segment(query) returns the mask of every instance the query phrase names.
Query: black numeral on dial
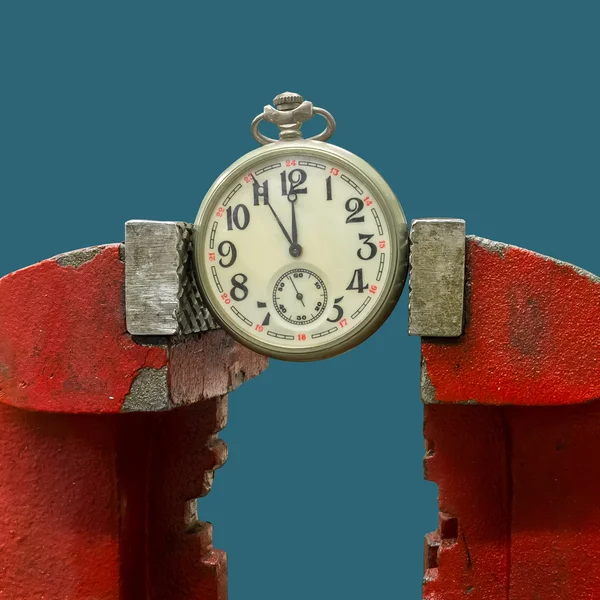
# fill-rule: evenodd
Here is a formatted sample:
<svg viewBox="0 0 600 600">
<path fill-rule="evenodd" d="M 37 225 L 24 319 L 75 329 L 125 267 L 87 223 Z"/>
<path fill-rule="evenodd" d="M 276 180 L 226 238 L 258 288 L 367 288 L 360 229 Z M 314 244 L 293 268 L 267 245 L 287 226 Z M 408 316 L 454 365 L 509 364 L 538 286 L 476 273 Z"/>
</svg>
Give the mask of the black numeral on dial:
<svg viewBox="0 0 600 600">
<path fill-rule="evenodd" d="M 359 240 L 363 242 L 363 245 L 368 247 L 367 253 L 362 254 L 367 248 L 362 247 L 357 251 L 357 255 L 360 259 L 365 260 L 370 260 L 376 255 L 377 251 L 377 246 L 368 240 L 374 237 L 374 234 L 358 234 Z"/>
<path fill-rule="evenodd" d="M 333 200 L 332 195 L 332 186 L 331 175 L 327 177 L 326 182 L 326 193 L 327 195 L 326 200 L 329 201 Z"/>
<path fill-rule="evenodd" d="M 364 216 L 357 216 L 364 208 L 364 203 L 362 199 L 358 198 L 351 198 L 345 202 L 345 210 L 351 213 L 346 219 L 346 223 L 364 222 L 365 219 Z"/>
<path fill-rule="evenodd" d="M 224 258 L 230 257 L 228 261 L 221 259 L 219 260 L 219 264 L 224 268 L 231 267 L 235 262 L 237 258 L 237 251 L 235 246 L 232 242 L 228 241 L 222 241 L 218 247 L 218 254 Z"/>
<path fill-rule="evenodd" d="M 254 202 L 254 206 L 259 206 L 261 197 L 262 197 L 264 206 L 269 203 L 268 195 L 268 180 L 265 180 L 261 186 L 256 180 L 254 180 L 253 187 Z"/>
<path fill-rule="evenodd" d="M 307 187 L 301 188 L 301 186 L 306 182 L 307 176 L 306 172 L 301 169 L 294 169 L 288 173 L 285 171 L 281 171 L 281 178 L 282 196 L 288 196 L 294 194 L 307 194 Z M 289 183 L 289 190 L 288 187 L 288 181 Z"/>
<path fill-rule="evenodd" d="M 245 205 L 241 204 L 232 209 L 231 207 L 227 208 L 227 230 L 233 230 L 234 226 L 240 230 L 244 230 L 248 225 L 250 221 L 250 214 L 248 209 Z"/>
<path fill-rule="evenodd" d="M 355 289 L 359 293 L 363 293 L 368 288 L 368 284 L 363 284 L 363 270 L 364 269 L 360 268 L 355 270 L 351 281 L 349 285 L 346 289 L 354 291 Z"/>
<path fill-rule="evenodd" d="M 248 279 L 246 275 L 242 273 L 238 273 L 233 276 L 231 280 L 232 288 L 230 292 L 230 296 L 236 301 L 242 301 L 247 298 L 249 291 L 245 284 L 247 283 Z"/>
<path fill-rule="evenodd" d="M 334 303 L 333 307 L 336 311 L 336 316 L 333 318 L 328 318 L 327 320 L 331 322 L 336 322 L 342 319 L 344 313 L 343 309 L 340 305 L 339 303 L 343 300 L 343 296 L 338 298 L 334 299 Z"/>
</svg>

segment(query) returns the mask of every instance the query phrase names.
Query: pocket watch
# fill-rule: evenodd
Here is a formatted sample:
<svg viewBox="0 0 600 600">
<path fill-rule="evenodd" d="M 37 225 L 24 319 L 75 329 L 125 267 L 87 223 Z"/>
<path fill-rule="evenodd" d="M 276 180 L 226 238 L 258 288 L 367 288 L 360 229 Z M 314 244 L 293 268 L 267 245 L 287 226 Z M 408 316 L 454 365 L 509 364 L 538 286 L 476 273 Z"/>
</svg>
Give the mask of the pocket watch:
<svg viewBox="0 0 600 600">
<path fill-rule="evenodd" d="M 244 155 L 221 174 L 204 197 L 194 227 L 195 266 L 201 293 L 209 309 L 225 330 L 244 345 L 262 354 L 283 360 L 304 361 L 328 358 L 352 348 L 374 333 L 390 314 L 401 293 L 407 273 L 408 231 L 404 213 L 393 192 L 374 168 L 351 152 L 325 142 L 335 130 L 335 120 L 329 112 L 306 101 L 298 94 L 287 92 L 277 96 L 252 123 L 251 132 L 262 146 Z M 301 125 L 315 115 L 323 116 L 327 125 L 321 134 L 303 140 Z M 268 138 L 259 131 L 261 121 L 273 122 L 279 129 L 279 140 Z"/>
</svg>

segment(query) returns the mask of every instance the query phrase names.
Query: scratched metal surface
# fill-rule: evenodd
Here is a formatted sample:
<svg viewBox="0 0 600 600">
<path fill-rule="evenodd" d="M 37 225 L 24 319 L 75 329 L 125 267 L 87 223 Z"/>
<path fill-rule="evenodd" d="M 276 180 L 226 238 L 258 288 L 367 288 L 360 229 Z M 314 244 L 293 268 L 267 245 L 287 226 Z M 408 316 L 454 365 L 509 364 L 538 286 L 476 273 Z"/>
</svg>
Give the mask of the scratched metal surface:
<svg viewBox="0 0 600 600">
<path fill-rule="evenodd" d="M 127 222 L 124 248 L 125 264 L 125 293 L 127 330 L 133 335 L 168 335 L 198 333 L 219 327 L 203 303 L 195 280 L 192 255 L 191 224 L 179 222 L 133 220 Z"/>
<path fill-rule="evenodd" d="M 465 252 L 465 221 L 461 219 L 430 218 L 413 220 L 410 229 L 408 325 L 409 335 L 441 337 L 457 337 L 462 333 L 463 327 Z"/>
</svg>

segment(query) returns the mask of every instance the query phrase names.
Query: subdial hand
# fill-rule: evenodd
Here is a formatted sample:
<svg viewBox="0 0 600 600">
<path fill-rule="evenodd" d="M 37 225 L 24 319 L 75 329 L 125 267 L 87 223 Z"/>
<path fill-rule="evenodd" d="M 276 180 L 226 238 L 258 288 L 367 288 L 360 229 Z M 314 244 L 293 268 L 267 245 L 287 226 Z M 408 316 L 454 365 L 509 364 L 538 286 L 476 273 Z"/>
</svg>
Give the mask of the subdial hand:
<svg viewBox="0 0 600 600">
<path fill-rule="evenodd" d="M 289 202 L 291 203 L 292 231 L 292 239 L 289 251 L 291 256 L 295 257 L 299 257 L 302 253 L 302 247 L 298 243 L 297 223 L 296 221 L 295 204 L 297 200 L 298 196 L 295 192 L 290 192 L 287 197 Z"/>
<path fill-rule="evenodd" d="M 293 287 L 296 292 L 296 298 L 301 301 L 303 307 L 305 307 L 305 305 L 303 299 L 303 294 L 299 292 L 292 278 L 288 277 L 288 278 L 292 284 Z"/>
<path fill-rule="evenodd" d="M 270 209 L 281 230 L 289 243 L 292 247 L 293 241 L 283 224 L 276 213 L 270 202 L 265 198 L 265 203 Z M 253 174 L 250 174 L 256 186 L 261 187 Z"/>
</svg>

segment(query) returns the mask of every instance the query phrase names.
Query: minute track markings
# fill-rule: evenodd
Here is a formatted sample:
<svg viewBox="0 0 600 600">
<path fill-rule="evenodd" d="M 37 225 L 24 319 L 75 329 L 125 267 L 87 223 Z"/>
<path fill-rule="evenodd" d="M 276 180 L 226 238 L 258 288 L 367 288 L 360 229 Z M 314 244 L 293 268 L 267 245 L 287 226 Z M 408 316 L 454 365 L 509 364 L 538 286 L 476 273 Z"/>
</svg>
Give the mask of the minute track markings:
<svg viewBox="0 0 600 600">
<path fill-rule="evenodd" d="M 296 338 L 292 335 L 281 334 L 274 331 L 268 330 L 267 335 L 281 339 L 289 340 L 293 340 Z"/>
<path fill-rule="evenodd" d="M 333 333 L 338 330 L 338 327 L 334 327 L 325 331 L 313 334 L 310 336 L 314 339 L 320 338 L 330 334 Z"/>
<path fill-rule="evenodd" d="M 346 175 L 345 174 L 341 174 L 340 176 L 342 180 L 346 181 L 347 183 L 357 191 L 359 195 L 363 195 L 363 190 L 351 179 Z"/>
<path fill-rule="evenodd" d="M 212 266 L 211 267 L 211 271 L 217 288 L 220 293 L 223 293 L 223 289 L 220 283 L 220 281 L 217 272 L 216 267 Z"/>
<path fill-rule="evenodd" d="M 383 235 L 383 228 L 381 224 L 381 221 L 377 212 L 375 208 L 371 208 L 371 211 L 375 219 L 378 230 L 379 235 Z"/>
<path fill-rule="evenodd" d="M 322 170 L 326 170 L 326 166 L 322 164 L 309 161 L 305 161 L 299 160 L 298 163 L 299 166 L 304 166 L 317 168 Z"/>
<path fill-rule="evenodd" d="M 214 244 L 215 236 L 218 225 L 218 221 L 214 221 L 211 230 L 210 238 L 209 243 L 209 247 L 212 251 L 214 248 Z"/>
<path fill-rule="evenodd" d="M 268 166 L 262 168 L 254 172 L 255 175 L 259 175 L 265 172 L 269 171 L 273 169 L 280 168 L 282 163 L 275 163 Z"/>
<path fill-rule="evenodd" d="M 370 302 L 372 299 L 371 297 L 367 297 L 365 300 L 357 310 L 351 315 L 351 319 L 355 319 L 366 307 Z"/>
<path fill-rule="evenodd" d="M 238 183 L 226 198 L 221 205 L 226 207 L 227 205 L 236 193 L 242 188 L 242 184 Z"/>
<path fill-rule="evenodd" d="M 237 316 L 245 323 L 249 326 L 253 326 L 253 322 L 251 321 L 242 314 L 236 307 L 232 305 L 231 308 L 232 312 Z"/>
<path fill-rule="evenodd" d="M 383 273 L 385 262 L 385 257 L 386 257 L 385 253 L 381 253 L 380 258 L 380 262 L 376 278 L 376 281 L 380 281 L 381 277 Z"/>
</svg>

